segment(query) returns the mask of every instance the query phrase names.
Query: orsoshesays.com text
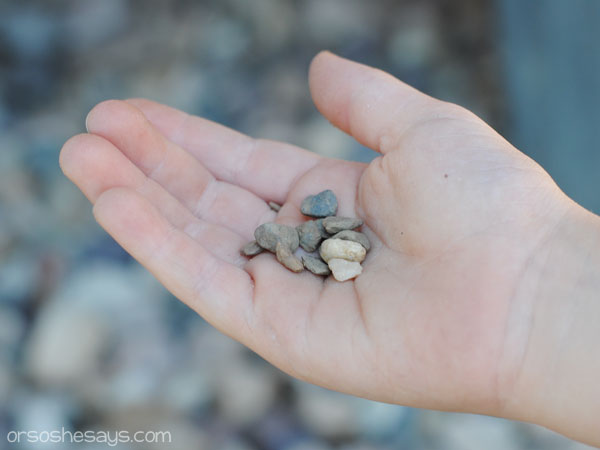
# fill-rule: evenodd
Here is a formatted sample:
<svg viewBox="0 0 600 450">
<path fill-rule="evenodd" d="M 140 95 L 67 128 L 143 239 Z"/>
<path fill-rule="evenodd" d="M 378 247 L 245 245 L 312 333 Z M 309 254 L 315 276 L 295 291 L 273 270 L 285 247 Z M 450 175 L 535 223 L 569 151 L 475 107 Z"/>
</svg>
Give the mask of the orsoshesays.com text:
<svg viewBox="0 0 600 450">
<path fill-rule="evenodd" d="M 131 432 L 127 430 L 113 430 L 109 431 L 103 430 L 70 431 L 63 427 L 59 430 L 28 431 L 18 430 L 12 430 L 7 433 L 6 439 L 9 444 L 32 443 L 103 443 L 111 447 L 113 447 L 121 443 L 171 443 L 171 433 L 168 431 L 139 431 Z"/>
</svg>

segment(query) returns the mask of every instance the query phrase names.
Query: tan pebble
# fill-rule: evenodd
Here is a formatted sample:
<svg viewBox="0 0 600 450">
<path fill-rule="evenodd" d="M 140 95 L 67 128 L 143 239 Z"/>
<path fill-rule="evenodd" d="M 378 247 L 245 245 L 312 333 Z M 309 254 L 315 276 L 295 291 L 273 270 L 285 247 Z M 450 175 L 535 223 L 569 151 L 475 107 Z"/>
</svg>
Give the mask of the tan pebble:
<svg viewBox="0 0 600 450">
<path fill-rule="evenodd" d="M 328 261 L 328 265 L 333 275 L 336 280 L 341 282 L 352 279 L 361 274 L 362 272 L 362 265 L 358 262 L 352 261 L 348 261 L 344 259 L 333 258 Z"/>
<path fill-rule="evenodd" d="M 276 212 L 279 212 L 281 208 L 281 205 L 272 201 L 268 202 L 268 207 L 269 205 L 270 209 Z"/>
<path fill-rule="evenodd" d="M 302 262 L 292 253 L 288 246 L 287 246 L 281 242 L 277 242 L 275 251 L 277 259 L 280 263 L 293 272 L 299 272 L 303 271 L 304 267 Z"/>
<path fill-rule="evenodd" d="M 280 241 L 288 246 L 291 252 L 295 251 L 299 245 L 299 239 L 297 230 L 293 227 L 276 223 L 264 223 L 255 230 L 254 235 L 257 243 L 263 248 L 272 252 L 275 252 L 276 244 Z"/>
<path fill-rule="evenodd" d="M 360 262 L 364 260 L 366 255 L 366 249 L 360 244 L 353 241 L 332 238 L 324 240 L 320 248 L 320 254 L 323 260 L 327 262 L 331 259 L 335 258 L 344 260 Z"/>
</svg>

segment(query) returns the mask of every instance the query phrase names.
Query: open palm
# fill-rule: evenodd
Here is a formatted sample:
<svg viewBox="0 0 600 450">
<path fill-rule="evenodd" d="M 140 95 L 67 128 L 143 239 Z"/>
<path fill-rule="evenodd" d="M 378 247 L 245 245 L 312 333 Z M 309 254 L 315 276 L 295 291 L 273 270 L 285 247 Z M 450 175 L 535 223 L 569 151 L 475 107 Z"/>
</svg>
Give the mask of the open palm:
<svg viewBox="0 0 600 450">
<path fill-rule="evenodd" d="M 61 152 L 61 167 L 94 204 L 94 214 L 101 225 L 174 294 L 219 329 L 244 343 L 286 372 L 316 384 L 378 400 L 432 408 L 485 412 L 493 410 L 505 399 L 518 372 L 528 333 L 527 314 L 531 307 L 526 298 L 530 258 L 559 219 L 567 201 L 549 177 L 537 164 L 519 152 L 479 119 L 462 108 L 432 99 L 382 72 L 322 52 L 311 64 L 310 89 L 318 109 L 335 125 L 382 154 L 369 165 L 325 158 L 287 144 L 253 139 L 219 125 L 146 100 L 105 101 L 92 110 L 87 121 L 88 133 L 72 137 Z M 341 283 L 305 272 L 292 274 L 267 253 L 248 260 L 238 253 L 259 224 L 271 221 L 295 225 L 306 219 L 298 211 L 303 197 L 331 188 L 339 198 L 339 214 L 360 217 L 373 247 L 363 265 L 365 271 L 354 281 Z M 284 204 L 279 214 L 268 209 L 267 201 Z"/>
</svg>

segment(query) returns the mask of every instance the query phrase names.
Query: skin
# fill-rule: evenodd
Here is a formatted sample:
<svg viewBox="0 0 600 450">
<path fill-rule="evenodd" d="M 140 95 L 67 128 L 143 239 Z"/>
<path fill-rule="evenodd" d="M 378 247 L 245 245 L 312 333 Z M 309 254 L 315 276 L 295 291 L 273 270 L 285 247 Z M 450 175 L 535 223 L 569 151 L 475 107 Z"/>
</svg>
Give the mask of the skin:
<svg viewBox="0 0 600 450">
<path fill-rule="evenodd" d="M 376 400 L 424 408 L 480 413 L 534 422 L 588 443 L 600 445 L 600 435 L 594 418 L 600 417 L 600 363 L 595 345 L 599 341 L 600 219 L 571 201 L 538 164 L 520 152 L 471 112 L 425 95 L 381 71 L 322 52 L 312 62 L 309 75 L 311 94 L 318 109 L 331 123 L 382 155 L 367 164 L 325 158 L 285 143 L 253 139 L 214 123 L 144 99 L 102 101 L 86 117 L 87 132 L 67 140 L 59 157 L 63 171 L 93 203 L 98 223 L 175 295 L 221 331 L 237 339 L 292 376 L 336 390 Z M 271 254 L 261 254 L 249 260 L 238 255 L 259 224 L 272 221 L 295 226 L 306 219 L 298 211 L 304 197 L 329 188 L 339 197 L 339 215 L 360 217 L 372 246 L 357 280 L 341 283 L 305 272 L 295 275 L 281 266 Z M 283 204 L 279 214 L 269 208 L 268 201 Z"/>
</svg>

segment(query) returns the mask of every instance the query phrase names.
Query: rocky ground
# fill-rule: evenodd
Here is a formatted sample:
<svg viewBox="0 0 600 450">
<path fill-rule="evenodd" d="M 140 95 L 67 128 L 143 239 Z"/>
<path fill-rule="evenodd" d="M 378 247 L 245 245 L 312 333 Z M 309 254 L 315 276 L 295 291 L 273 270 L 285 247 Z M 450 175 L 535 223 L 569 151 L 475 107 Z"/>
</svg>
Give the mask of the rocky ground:
<svg viewBox="0 0 600 450">
<path fill-rule="evenodd" d="M 505 116 L 490 3 L 472 0 L 455 2 L 441 0 L 364 2 L 357 0 L 256 0 L 193 1 L 123 0 L 38 2 L 2 1 L 0 9 L 0 439 L 10 430 L 91 429 L 170 430 L 176 443 L 171 448 L 296 450 L 313 449 L 567 449 L 584 448 L 540 428 L 486 417 L 438 413 L 376 403 L 338 394 L 290 379 L 241 346 L 217 332 L 166 293 L 150 275 L 127 256 L 94 222 L 88 202 L 58 171 L 58 151 L 66 138 L 83 130 L 85 113 L 99 100 L 136 96 L 149 97 L 226 124 L 256 136 L 287 140 L 325 155 L 367 161 L 374 155 L 328 125 L 311 104 L 305 75 L 311 57 L 322 47 L 383 68 L 431 94 L 471 108 L 502 130 Z"/>
</svg>

